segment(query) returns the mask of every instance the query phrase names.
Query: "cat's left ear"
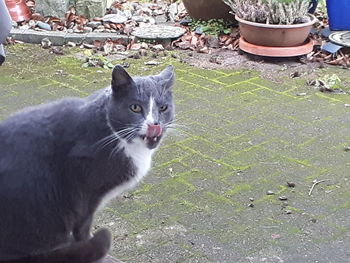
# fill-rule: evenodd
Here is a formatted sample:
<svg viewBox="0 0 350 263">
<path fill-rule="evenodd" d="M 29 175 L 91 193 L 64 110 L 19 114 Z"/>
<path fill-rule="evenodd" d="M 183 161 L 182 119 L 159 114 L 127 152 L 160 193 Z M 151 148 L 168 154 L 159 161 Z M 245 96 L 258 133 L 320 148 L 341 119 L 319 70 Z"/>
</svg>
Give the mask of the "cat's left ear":
<svg viewBox="0 0 350 263">
<path fill-rule="evenodd" d="M 121 88 L 130 86 L 135 83 L 134 82 L 130 75 L 129 75 L 121 65 L 116 65 L 113 69 L 112 75 L 112 79 L 111 86 L 113 91 L 116 91 Z"/>
<path fill-rule="evenodd" d="M 166 67 L 158 76 L 162 81 L 164 81 L 166 90 L 167 89 L 170 89 L 173 85 L 175 81 L 175 74 L 174 69 L 172 65 L 170 65 Z"/>
</svg>

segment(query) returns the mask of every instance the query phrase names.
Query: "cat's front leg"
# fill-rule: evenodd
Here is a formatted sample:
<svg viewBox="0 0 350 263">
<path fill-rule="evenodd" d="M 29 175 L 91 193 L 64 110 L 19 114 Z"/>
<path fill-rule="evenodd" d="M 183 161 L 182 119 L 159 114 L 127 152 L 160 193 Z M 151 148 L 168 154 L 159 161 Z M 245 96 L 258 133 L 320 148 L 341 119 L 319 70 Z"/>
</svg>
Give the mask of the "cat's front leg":
<svg viewBox="0 0 350 263">
<path fill-rule="evenodd" d="M 81 241 L 90 239 L 92 236 L 90 231 L 93 219 L 93 217 L 91 216 L 83 220 L 76 224 L 73 230 L 73 235 L 75 240 L 77 241 Z"/>
</svg>

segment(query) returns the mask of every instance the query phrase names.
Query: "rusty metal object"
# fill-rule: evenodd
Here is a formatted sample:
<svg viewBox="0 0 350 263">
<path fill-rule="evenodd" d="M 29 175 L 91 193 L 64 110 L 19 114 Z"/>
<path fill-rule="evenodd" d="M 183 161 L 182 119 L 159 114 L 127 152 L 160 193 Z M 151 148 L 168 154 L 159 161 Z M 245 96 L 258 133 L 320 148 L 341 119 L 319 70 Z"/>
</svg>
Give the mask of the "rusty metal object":
<svg viewBox="0 0 350 263">
<path fill-rule="evenodd" d="M 13 21 L 19 22 L 23 21 L 28 20 L 31 18 L 31 13 L 29 8 L 26 4 L 25 0 L 5 0 L 6 5 L 9 11 L 11 17 Z"/>
</svg>

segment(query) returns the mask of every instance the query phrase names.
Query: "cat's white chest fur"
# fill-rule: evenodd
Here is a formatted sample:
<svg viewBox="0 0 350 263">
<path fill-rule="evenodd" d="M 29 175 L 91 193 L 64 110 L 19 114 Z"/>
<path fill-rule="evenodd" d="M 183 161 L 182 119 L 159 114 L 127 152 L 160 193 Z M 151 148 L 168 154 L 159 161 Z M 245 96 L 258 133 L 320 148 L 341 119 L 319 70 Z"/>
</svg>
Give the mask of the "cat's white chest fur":
<svg viewBox="0 0 350 263">
<path fill-rule="evenodd" d="M 116 187 L 108 192 L 102 199 L 98 207 L 98 210 L 104 207 L 109 201 L 127 191 L 130 190 L 136 186 L 148 172 L 151 166 L 152 156 L 155 150 L 148 149 L 144 142 L 139 138 L 135 138 L 132 143 L 120 142 L 122 143 L 121 148 L 123 148 L 125 155 L 130 158 L 136 170 L 135 175 L 127 181 Z"/>
</svg>

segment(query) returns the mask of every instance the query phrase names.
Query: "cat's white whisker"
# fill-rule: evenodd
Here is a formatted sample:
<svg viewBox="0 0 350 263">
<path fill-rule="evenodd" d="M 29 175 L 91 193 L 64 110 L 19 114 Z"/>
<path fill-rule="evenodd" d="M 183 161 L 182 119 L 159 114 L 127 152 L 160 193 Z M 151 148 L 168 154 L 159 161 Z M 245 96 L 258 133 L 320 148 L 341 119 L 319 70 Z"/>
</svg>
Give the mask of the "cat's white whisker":
<svg viewBox="0 0 350 263">
<path fill-rule="evenodd" d="M 97 150 L 101 150 L 111 144 L 118 140 L 118 138 L 114 135 L 116 134 L 112 134 L 110 135 L 105 137 L 95 143 L 94 146 L 95 146 Z"/>
</svg>

